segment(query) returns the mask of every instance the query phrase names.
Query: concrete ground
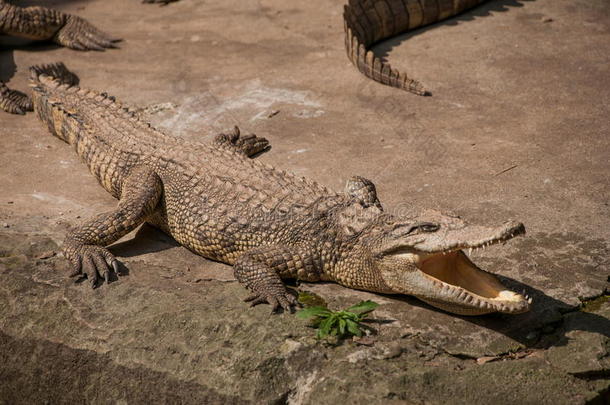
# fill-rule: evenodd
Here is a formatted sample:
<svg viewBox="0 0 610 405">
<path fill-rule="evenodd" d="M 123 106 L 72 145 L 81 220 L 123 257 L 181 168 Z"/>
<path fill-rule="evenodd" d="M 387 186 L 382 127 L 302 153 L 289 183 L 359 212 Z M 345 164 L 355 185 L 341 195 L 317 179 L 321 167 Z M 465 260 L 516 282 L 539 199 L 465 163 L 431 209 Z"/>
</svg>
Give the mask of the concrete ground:
<svg viewBox="0 0 610 405">
<path fill-rule="evenodd" d="M 335 346 L 314 341 L 314 331 L 290 314 L 270 316 L 267 305 L 249 309 L 241 300 L 247 293 L 233 278 L 231 268 L 196 256 L 146 225 L 111 248 L 129 268 L 128 276 L 95 290 L 67 280 L 67 264 L 58 247 L 67 229 L 115 204 L 66 145 L 49 135 L 33 114 L 18 117 L 0 113 L 0 403 L 139 402 L 316 404 L 321 403 L 401 404 L 486 403 L 561 404 L 608 403 L 610 380 L 609 261 L 610 5 L 607 0 L 495 0 L 449 21 L 385 41 L 375 51 L 423 82 L 434 96 L 418 97 L 368 81 L 353 68 L 343 52 L 342 1 L 216 0 L 185 0 L 163 7 L 122 0 L 80 2 L 56 0 L 44 4 L 83 16 L 99 27 L 123 39 L 119 50 L 86 53 L 4 38 L 0 61 L 0 79 L 24 91 L 28 65 L 63 61 L 81 77 L 81 86 L 104 90 L 141 110 L 155 125 L 183 139 L 209 141 L 214 134 L 233 125 L 269 138 L 274 148 L 259 159 L 339 189 L 355 173 L 373 180 L 388 211 L 399 214 L 427 206 L 457 213 L 475 223 L 494 224 L 513 218 L 526 223 L 527 236 L 476 255 L 475 261 L 518 290 L 525 290 L 534 300 L 532 312 L 515 316 L 497 315 L 469 318 L 446 314 L 408 297 L 383 296 L 350 290 L 334 284 L 302 284 L 297 288 L 321 295 L 333 309 L 345 307 L 367 298 L 379 302 L 375 334 L 362 345 L 349 341 Z"/>
</svg>

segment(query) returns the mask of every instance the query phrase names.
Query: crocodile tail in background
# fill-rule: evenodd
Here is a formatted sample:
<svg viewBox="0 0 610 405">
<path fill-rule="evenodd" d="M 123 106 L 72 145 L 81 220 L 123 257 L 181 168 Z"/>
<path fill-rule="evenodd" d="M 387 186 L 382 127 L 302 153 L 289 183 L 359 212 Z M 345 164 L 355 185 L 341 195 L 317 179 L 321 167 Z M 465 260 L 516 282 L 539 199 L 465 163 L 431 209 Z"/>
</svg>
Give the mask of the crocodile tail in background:
<svg viewBox="0 0 610 405">
<path fill-rule="evenodd" d="M 371 51 L 371 46 L 380 41 L 416 28 L 454 16 L 465 10 L 484 2 L 486 0 L 350 0 L 344 8 L 345 45 L 348 57 L 353 64 L 366 76 L 378 82 L 422 96 L 430 94 L 420 82 L 411 78 L 405 73 L 392 68 L 389 64 L 384 62 Z"/>
</svg>

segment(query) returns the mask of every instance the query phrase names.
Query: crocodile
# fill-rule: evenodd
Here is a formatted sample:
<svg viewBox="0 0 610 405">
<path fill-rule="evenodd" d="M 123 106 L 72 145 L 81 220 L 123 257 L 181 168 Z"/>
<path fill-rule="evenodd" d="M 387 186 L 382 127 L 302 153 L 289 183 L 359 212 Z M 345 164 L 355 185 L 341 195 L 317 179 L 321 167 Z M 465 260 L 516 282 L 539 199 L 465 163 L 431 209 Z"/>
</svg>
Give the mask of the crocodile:
<svg viewBox="0 0 610 405">
<path fill-rule="evenodd" d="M 389 63 L 385 62 L 372 51 L 371 47 L 383 40 L 408 31 L 452 17 L 486 1 L 487 0 L 350 0 L 344 7 L 343 20 L 344 18 L 345 46 L 348 58 L 361 73 L 377 82 L 390 86 L 402 89 L 415 94 L 424 96 L 432 94 L 419 81 L 411 78 L 405 73 L 392 68 Z"/>
<path fill-rule="evenodd" d="M 476 267 L 464 250 L 482 248 L 509 240 L 526 232 L 523 223 L 511 221 L 492 227 L 470 225 L 458 217 L 427 209 L 416 215 L 394 216 L 385 211 L 377 196 L 375 185 L 370 180 L 357 176 L 350 179 L 344 192 L 335 192 L 318 183 L 275 168 L 254 158 L 270 149 L 269 140 L 252 134 L 242 135 L 238 128 L 218 135 L 209 143 L 190 142 L 164 133 L 143 120 L 136 110 L 125 106 L 108 94 L 80 88 L 62 79 L 70 74 L 62 63 L 31 68 L 30 82 L 35 113 L 54 135 L 72 146 L 104 189 L 119 201 L 117 206 L 86 221 L 67 235 L 62 250 L 72 266 L 71 276 L 89 280 L 93 289 L 109 282 L 113 272 L 120 273 L 120 264 L 107 247 L 145 222 L 159 229 L 196 254 L 233 266 L 235 276 L 252 294 L 245 299 L 252 304 L 269 303 L 273 310 L 291 311 L 297 303 L 293 293 L 283 283 L 283 279 L 336 282 L 346 287 L 385 294 L 409 294 L 445 311 L 473 316 L 493 312 L 520 313 L 529 310 L 531 298 L 507 289 L 495 275 Z"/>
<path fill-rule="evenodd" d="M 114 48 L 119 40 L 98 29 L 86 20 L 80 17 L 49 8 L 36 6 L 30 7 L 22 7 L 16 6 L 4 0 L 0 0 L 0 35 L 7 35 L 42 41 L 52 41 L 62 46 L 81 51 L 91 50 L 102 51 L 108 48 Z M 13 114 L 23 114 L 27 111 L 32 111 L 32 103 L 26 94 L 17 90 L 9 89 L 5 83 L 0 80 L 0 109 Z M 155 3 L 166 4 L 175 0 L 143 0 L 142 3 Z"/>
</svg>

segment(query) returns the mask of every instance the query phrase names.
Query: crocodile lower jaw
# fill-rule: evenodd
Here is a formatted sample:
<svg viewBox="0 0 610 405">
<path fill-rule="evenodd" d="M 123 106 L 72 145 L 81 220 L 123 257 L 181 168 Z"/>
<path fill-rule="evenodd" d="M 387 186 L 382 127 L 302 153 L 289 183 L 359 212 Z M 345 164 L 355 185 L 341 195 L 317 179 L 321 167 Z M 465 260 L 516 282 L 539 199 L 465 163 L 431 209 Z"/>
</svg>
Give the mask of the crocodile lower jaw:
<svg viewBox="0 0 610 405">
<path fill-rule="evenodd" d="M 530 298 L 506 289 L 495 276 L 478 268 L 462 250 L 456 250 L 446 253 L 428 254 L 421 258 L 416 265 L 421 272 L 439 289 L 439 299 L 432 299 L 428 297 L 418 297 L 432 305 L 451 312 L 466 315 L 477 315 L 494 312 L 513 313 L 527 312 L 532 301 Z"/>
</svg>

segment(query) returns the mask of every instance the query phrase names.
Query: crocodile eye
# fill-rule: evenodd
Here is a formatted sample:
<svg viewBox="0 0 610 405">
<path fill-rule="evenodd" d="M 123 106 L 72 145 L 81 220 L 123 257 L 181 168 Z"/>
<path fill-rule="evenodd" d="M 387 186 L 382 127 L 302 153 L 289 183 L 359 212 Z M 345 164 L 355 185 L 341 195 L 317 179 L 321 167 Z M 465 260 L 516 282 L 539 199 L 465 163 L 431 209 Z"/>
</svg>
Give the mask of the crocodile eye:
<svg viewBox="0 0 610 405">
<path fill-rule="evenodd" d="M 423 223 L 418 223 L 406 225 L 396 225 L 392 232 L 395 236 L 399 237 L 403 237 L 411 234 L 436 232 L 440 229 L 440 225 L 434 223 L 426 222 L 421 222 Z"/>
<path fill-rule="evenodd" d="M 439 230 L 440 229 L 440 225 L 433 223 L 423 223 L 417 225 L 417 229 L 421 230 L 423 232 L 435 232 Z"/>
</svg>

